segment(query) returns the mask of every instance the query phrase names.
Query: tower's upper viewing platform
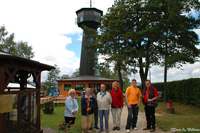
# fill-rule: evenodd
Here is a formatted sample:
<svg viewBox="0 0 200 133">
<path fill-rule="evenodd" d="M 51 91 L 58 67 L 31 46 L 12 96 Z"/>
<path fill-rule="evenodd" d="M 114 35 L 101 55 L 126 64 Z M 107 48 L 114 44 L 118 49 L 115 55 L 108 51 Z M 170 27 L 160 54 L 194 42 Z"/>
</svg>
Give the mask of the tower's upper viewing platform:
<svg viewBox="0 0 200 133">
<path fill-rule="evenodd" d="M 76 11 L 77 17 L 76 21 L 78 25 L 78 26 L 82 28 L 83 24 L 84 25 L 90 28 L 97 29 L 97 28 L 100 23 L 100 18 L 103 14 L 103 11 L 100 10 L 96 8 L 82 8 Z"/>
</svg>

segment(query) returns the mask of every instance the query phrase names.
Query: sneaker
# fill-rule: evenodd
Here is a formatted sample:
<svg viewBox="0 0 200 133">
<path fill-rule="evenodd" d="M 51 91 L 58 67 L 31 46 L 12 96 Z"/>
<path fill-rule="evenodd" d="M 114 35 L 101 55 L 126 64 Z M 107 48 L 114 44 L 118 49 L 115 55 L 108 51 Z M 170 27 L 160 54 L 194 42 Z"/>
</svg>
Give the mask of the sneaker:
<svg viewBox="0 0 200 133">
<path fill-rule="evenodd" d="M 119 132 L 120 128 L 120 127 L 116 127 L 116 128 Z"/>
<path fill-rule="evenodd" d="M 92 127 L 88 129 L 88 130 L 92 130 Z"/>
<path fill-rule="evenodd" d="M 135 127 L 132 129 L 136 130 L 139 128 Z"/>
<path fill-rule="evenodd" d="M 97 126 L 95 126 L 95 129 L 99 129 L 99 127 Z"/>
<path fill-rule="evenodd" d="M 115 127 L 114 126 L 113 131 L 117 129 L 117 127 Z"/>
<path fill-rule="evenodd" d="M 130 129 L 126 129 L 126 132 L 129 133 L 130 131 Z"/>
<path fill-rule="evenodd" d="M 105 129 L 106 133 L 109 133 L 109 130 L 106 129 L 106 131 Z"/>
</svg>

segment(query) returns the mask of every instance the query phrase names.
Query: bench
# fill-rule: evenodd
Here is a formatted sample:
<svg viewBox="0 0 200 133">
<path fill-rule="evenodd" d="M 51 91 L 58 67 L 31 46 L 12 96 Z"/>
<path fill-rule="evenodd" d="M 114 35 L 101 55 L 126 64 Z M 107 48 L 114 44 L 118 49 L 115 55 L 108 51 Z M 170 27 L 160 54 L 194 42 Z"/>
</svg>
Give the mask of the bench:
<svg viewBox="0 0 200 133">
<path fill-rule="evenodd" d="M 65 101 L 67 98 L 65 95 L 64 97 L 60 97 L 54 98 L 53 104 L 54 103 L 65 103 Z"/>
<path fill-rule="evenodd" d="M 53 100 L 53 98 L 51 97 L 43 97 L 41 98 L 40 99 L 40 104 L 44 104 Z"/>
</svg>

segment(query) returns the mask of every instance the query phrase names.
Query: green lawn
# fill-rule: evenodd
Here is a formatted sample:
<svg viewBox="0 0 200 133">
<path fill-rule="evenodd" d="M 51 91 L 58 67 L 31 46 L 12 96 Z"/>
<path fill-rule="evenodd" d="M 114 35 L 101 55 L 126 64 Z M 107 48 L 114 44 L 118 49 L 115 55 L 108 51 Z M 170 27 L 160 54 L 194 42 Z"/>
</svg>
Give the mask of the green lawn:
<svg viewBox="0 0 200 133">
<path fill-rule="evenodd" d="M 58 126 L 60 123 L 64 123 L 65 122 L 64 119 L 64 112 L 65 106 L 64 104 L 60 104 L 56 106 L 54 106 L 54 110 L 53 114 L 44 114 L 41 107 L 41 126 L 44 127 L 49 127 L 53 129 L 58 130 Z M 80 98 L 77 98 L 77 100 L 79 104 L 79 109 L 74 126 L 72 127 L 72 131 L 75 132 L 79 132 L 83 131 L 81 129 L 81 107 L 80 109 L 81 102 L 80 104 L 81 100 Z"/>
<path fill-rule="evenodd" d="M 187 130 L 187 128 L 191 128 L 200 129 L 200 108 L 194 107 L 196 106 L 185 105 L 178 103 L 173 103 L 173 107 L 175 108 L 175 113 L 173 114 L 168 114 L 166 113 L 167 103 L 161 102 L 159 102 L 159 104 L 157 108 L 156 109 L 156 113 L 160 114 L 158 115 L 160 116 L 156 116 L 156 120 L 157 124 L 162 130 L 166 131 L 170 131 L 171 128 L 181 129 L 184 128 Z M 59 123 L 63 123 L 64 121 L 64 104 L 60 104 L 60 105 L 54 107 L 54 113 L 52 114 L 44 114 L 41 108 L 41 123 L 42 127 L 50 127 L 50 128 L 58 130 L 58 127 Z M 72 129 L 73 132 L 81 132 L 81 110 L 79 106 L 79 111 L 77 115 L 75 124 L 73 128 Z M 141 103 L 140 110 L 140 111 L 144 112 L 144 107 Z M 77 99 L 80 107 L 80 101 L 81 100 L 80 98 Z"/>
<path fill-rule="evenodd" d="M 173 106 L 175 110 L 175 113 L 173 114 L 168 114 L 166 113 L 167 103 L 162 103 L 164 102 L 160 103 L 156 110 L 157 113 L 161 114 L 161 116 L 157 116 L 157 125 L 162 129 L 165 131 L 169 131 L 172 128 L 181 129 L 185 128 L 183 129 L 191 128 L 200 129 L 200 108 L 194 107 L 196 106 L 185 105 L 178 103 L 173 103 Z"/>
<path fill-rule="evenodd" d="M 159 104 L 157 108 L 156 109 L 156 113 L 160 114 L 158 115 L 160 116 L 156 116 L 156 122 L 159 127 L 163 130 L 166 131 L 170 131 L 171 128 L 182 129 L 184 128 L 187 132 L 188 131 L 187 128 L 191 128 L 200 129 L 200 108 L 198 108 L 194 106 L 186 105 L 178 103 L 173 103 L 173 106 L 175 110 L 175 113 L 173 114 L 168 114 L 166 113 L 167 103 L 161 102 L 159 102 Z M 143 112 L 144 111 L 144 107 L 142 104 L 139 110 Z"/>
</svg>

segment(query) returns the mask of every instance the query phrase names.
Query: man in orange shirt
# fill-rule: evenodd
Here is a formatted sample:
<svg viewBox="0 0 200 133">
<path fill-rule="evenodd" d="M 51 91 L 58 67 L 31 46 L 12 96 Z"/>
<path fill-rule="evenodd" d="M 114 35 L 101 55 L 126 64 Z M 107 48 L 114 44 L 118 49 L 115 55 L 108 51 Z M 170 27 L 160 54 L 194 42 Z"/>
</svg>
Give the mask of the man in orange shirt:
<svg viewBox="0 0 200 133">
<path fill-rule="evenodd" d="M 126 91 L 125 97 L 127 102 L 128 108 L 128 114 L 126 128 L 126 132 L 130 132 L 130 128 L 137 130 L 136 123 L 137 125 L 137 122 L 138 112 L 141 100 L 142 95 L 140 89 L 136 87 L 137 82 L 136 79 L 132 79 L 132 86 L 128 87 Z"/>
</svg>

